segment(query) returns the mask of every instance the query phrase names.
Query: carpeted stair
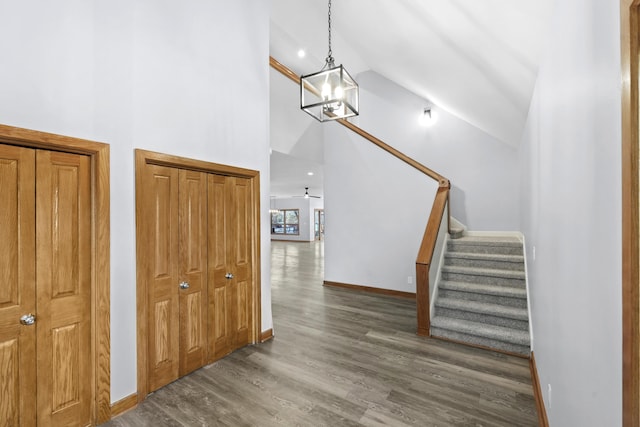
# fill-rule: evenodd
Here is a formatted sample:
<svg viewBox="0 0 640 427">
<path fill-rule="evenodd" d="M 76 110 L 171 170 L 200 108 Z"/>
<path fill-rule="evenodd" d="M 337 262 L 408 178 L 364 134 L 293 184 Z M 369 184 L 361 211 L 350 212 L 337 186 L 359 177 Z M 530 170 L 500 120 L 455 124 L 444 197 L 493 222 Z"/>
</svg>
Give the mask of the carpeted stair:
<svg viewBox="0 0 640 427">
<path fill-rule="evenodd" d="M 431 326 L 431 336 L 441 337 L 513 353 L 530 356 L 530 345 L 525 272 L 522 242 L 517 237 L 489 236 L 464 236 L 448 241 Z"/>
</svg>

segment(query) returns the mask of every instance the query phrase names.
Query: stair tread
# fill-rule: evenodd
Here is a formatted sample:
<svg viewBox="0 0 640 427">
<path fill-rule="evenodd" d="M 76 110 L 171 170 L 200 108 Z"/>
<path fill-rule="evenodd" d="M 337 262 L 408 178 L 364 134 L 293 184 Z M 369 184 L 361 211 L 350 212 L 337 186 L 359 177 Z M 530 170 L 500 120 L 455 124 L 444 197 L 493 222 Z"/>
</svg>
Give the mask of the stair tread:
<svg viewBox="0 0 640 427">
<path fill-rule="evenodd" d="M 463 274 L 470 275 L 483 276 L 507 278 L 521 279 L 525 279 L 525 272 L 517 270 L 497 269 L 482 268 L 461 266 L 444 265 L 442 268 L 442 272 Z"/>
<path fill-rule="evenodd" d="M 465 236 L 450 242 L 454 244 L 488 245 L 503 246 L 522 246 L 522 242 L 517 237 L 507 236 L 473 236 L 465 235 Z"/>
<path fill-rule="evenodd" d="M 432 320 L 431 325 L 433 327 L 460 332 L 465 334 L 472 335 L 504 342 L 528 346 L 530 345 L 530 341 L 529 332 L 505 327 L 492 325 L 470 321 L 442 316 L 435 316 Z"/>
<path fill-rule="evenodd" d="M 465 235 L 457 239 L 448 241 L 445 256 L 445 264 L 441 268 L 442 277 L 438 285 L 442 292 L 435 302 L 434 316 L 431 323 L 434 335 L 513 352 L 528 354 L 530 350 L 529 322 L 527 304 L 526 277 L 522 241 L 516 236 Z"/>
<path fill-rule="evenodd" d="M 509 306 L 486 302 L 459 299 L 443 297 L 436 300 L 435 306 L 445 308 L 472 312 L 476 313 L 508 318 L 518 320 L 528 321 L 528 311 L 526 308 Z"/>
<path fill-rule="evenodd" d="M 471 259 L 476 260 L 498 261 L 513 262 L 524 262 L 524 256 L 518 255 L 509 255 L 497 254 L 485 253 L 463 252 L 445 252 L 445 258 Z"/>
<path fill-rule="evenodd" d="M 516 298 L 521 298 L 526 299 L 527 296 L 525 287 L 516 287 L 504 285 L 483 284 L 463 282 L 447 281 L 441 281 L 439 288 L 456 291 L 485 294 L 500 296 L 506 296 Z"/>
</svg>

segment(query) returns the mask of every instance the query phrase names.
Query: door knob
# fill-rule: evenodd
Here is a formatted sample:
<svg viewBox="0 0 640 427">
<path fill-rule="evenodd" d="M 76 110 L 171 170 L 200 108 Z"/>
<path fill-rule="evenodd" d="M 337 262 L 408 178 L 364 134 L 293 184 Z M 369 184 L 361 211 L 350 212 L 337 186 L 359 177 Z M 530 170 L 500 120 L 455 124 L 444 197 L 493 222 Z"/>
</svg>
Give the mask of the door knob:
<svg viewBox="0 0 640 427">
<path fill-rule="evenodd" d="M 187 282 L 181 282 L 179 286 L 181 290 L 182 289 L 189 289 L 190 287 L 189 283 Z"/>
<path fill-rule="evenodd" d="M 234 277 L 232 273 L 228 273 L 224 276 L 226 277 L 224 278 L 231 279 Z"/>
<path fill-rule="evenodd" d="M 34 324 L 36 320 L 35 315 L 34 315 L 30 313 L 22 316 L 21 315 L 20 322 L 23 325 L 32 325 Z"/>
</svg>

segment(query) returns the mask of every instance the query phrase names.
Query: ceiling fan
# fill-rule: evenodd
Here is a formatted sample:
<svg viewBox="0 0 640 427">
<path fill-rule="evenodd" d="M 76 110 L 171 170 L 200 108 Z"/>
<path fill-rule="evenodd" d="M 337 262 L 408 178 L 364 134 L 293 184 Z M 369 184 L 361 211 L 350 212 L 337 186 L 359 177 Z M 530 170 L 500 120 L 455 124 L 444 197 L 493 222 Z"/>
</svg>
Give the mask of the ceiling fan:
<svg viewBox="0 0 640 427">
<path fill-rule="evenodd" d="M 321 196 L 309 195 L 308 191 L 309 187 L 305 187 L 305 191 L 304 195 L 300 196 L 292 196 L 295 197 L 312 198 L 321 198 Z"/>
</svg>

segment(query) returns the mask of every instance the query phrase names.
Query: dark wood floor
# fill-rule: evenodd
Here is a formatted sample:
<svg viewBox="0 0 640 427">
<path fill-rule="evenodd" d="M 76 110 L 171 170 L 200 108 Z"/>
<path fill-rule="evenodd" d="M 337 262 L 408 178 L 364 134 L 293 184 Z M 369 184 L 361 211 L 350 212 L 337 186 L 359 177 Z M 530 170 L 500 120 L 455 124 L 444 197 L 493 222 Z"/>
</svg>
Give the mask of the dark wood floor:
<svg viewBox="0 0 640 427">
<path fill-rule="evenodd" d="M 318 243 L 273 242 L 272 246 L 272 295 L 275 338 L 267 343 L 246 347 L 155 392 L 136 408 L 109 422 L 107 426 L 489 426 L 537 426 L 537 419 L 527 360 L 441 341 L 415 336 L 415 301 L 322 286 L 323 268 L 323 245 Z"/>
</svg>

